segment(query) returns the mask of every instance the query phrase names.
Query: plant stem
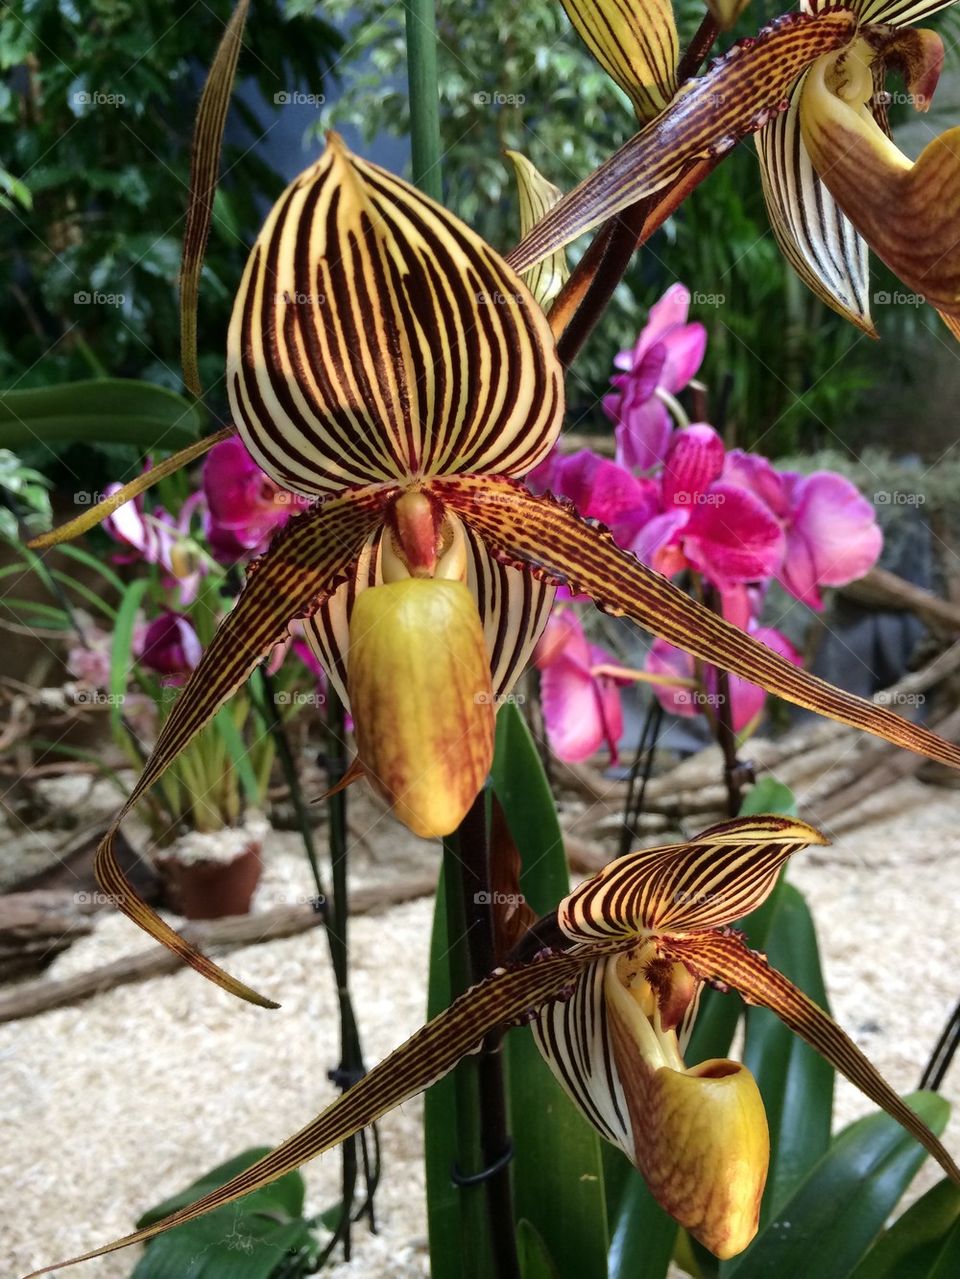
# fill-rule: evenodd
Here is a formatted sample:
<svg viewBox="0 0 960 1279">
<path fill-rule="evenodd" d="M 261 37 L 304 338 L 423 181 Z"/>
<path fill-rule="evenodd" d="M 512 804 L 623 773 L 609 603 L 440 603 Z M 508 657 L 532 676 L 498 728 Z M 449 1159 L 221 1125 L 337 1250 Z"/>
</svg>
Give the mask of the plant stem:
<svg viewBox="0 0 960 1279">
<path fill-rule="evenodd" d="M 461 1184 L 465 1219 L 476 1221 L 474 1229 L 483 1228 L 471 1212 L 479 1192 L 485 1192 L 487 1215 L 487 1237 L 493 1269 L 498 1279 L 519 1279 L 509 1163 L 510 1138 L 503 1073 L 502 1034 L 490 1035 L 478 1055 L 458 1065 L 458 1134 L 461 1158 L 481 1161 L 479 1168 L 459 1166 L 460 1177 L 468 1179 L 491 1167 L 498 1169 L 476 1184 Z M 454 837 L 444 843 L 444 871 L 448 912 L 448 936 L 451 941 L 451 995 L 487 976 L 495 964 L 493 919 L 491 905 L 485 794 L 481 791 Z M 465 1242 L 470 1247 L 468 1224 Z"/>
<path fill-rule="evenodd" d="M 441 201 L 441 159 L 437 62 L 436 20 L 434 0 L 404 0 L 409 103 L 413 182 L 426 194 Z"/>
</svg>

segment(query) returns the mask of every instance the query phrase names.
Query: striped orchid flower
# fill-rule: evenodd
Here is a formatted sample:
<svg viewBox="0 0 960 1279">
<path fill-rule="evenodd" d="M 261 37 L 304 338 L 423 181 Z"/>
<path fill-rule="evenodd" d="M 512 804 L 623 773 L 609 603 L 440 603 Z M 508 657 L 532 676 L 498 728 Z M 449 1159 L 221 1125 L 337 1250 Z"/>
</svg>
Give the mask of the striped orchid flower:
<svg viewBox="0 0 960 1279">
<path fill-rule="evenodd" d="M 745 1066 L 719 1058 L 688 1067 L 681 1057 L 704 982 L 738 992 L 747 1003 L 768 1008 L 918 1139 L 954 1181 L 960 1182 L 960 1169 L 943 1146 L 891 1089 L 849 1037 L 827 1014 L 748 946 L 731 924 L 764 903 L 788 857 L 806 845 L 826 843 L 818 831 L 799 820 L 770 816 L 735 819 L 703 831 L 693 842 L 636 851 L 616 860 L 565 898 L 554 915 L 538 921 L 503 964 L 405 1042 L 306 1127 L 229 1182 L 159 1222 L 72 1261 L 89 1259 L 157 1235 L 256 1190 L 322 1153 L 439 1079 L 497 1028 L 528 1024 L 553 1072 L 590 1122 L 639 1168 L 657 1201 L 714 1254 L 726 1258 L 743 1250 L 756 1231 L 769 1154 L 766 1119 L 756 1084 Z M 30 1279 L 72 1262 L 34 1271 Z"/>
<path fill-rule="evenodd" d="M 492 759 L 495 710 L 526 665 L 561 584 L 696 656 L 796 703 L 957 767 L 960 749 L 886 709 L 823 683 L 688 597 L 561 499 L 531 493 L 521 478 L 547 456 L 559 434 L 564 411 L 563 374 L 547 319 L 515 271 L 462 222 L 402 180 L 352 155 L 333 137 L 322 156 L 284 191 L 256 240 L 238 293 L 228 336 L 227 381 L 235 428 L 250 454 L 277 485 L 314 500 L 280 530 L 268 552 L 251 566 L 245 587 L 175 703 L 141 776 L 98 851 L 97 874 L 122 911 L 217 983 L 252 1002 L 273 1006 L 199 953 L 138 898 L 117 865 L 113 844 L 120 822 L 299 617 L 333 684 L 353 713 L 361 770 L 408 828 L 435 837 L 454 831 L 484 782 Z"/>
<path fill-rule="evenodd" d="M 640 200 L 650 199 L 649 215 L 640 235 L 641 243 L 738 140 L 755 131 L 764 192 L 773 229 L 782 251 L 803 280 L 821 299 L 866 332 L 876 337 L 869 305 L 868 246 L 922 300 L 935 306 L 953 332 L 960 323 L 960 249 L 955 232 L 960 193 L 957 128 L 931 141 L 914 163 L 890 139 L 884 85 L 888 69 L 902 72 L 909 101 L 920 111 L 928 110 L 943 65 L 944 47 L 937 33 L 911 26 L 950 5 L 954 0 L 802 0 L 801 12 L 776 19 L 754 39 L 740 42 L 698 79 L 677 84 L 678 42 L 670 0 L 562 0 L 571 20 L 603 67 L 630 96 L 643 129 L 549 212 L 507 259 L 521 271 L 566 244 L 587 225 L 595 226 Z M 711 7 L 723 26 L 743 7 L 721 1 Z"/>
</svg>

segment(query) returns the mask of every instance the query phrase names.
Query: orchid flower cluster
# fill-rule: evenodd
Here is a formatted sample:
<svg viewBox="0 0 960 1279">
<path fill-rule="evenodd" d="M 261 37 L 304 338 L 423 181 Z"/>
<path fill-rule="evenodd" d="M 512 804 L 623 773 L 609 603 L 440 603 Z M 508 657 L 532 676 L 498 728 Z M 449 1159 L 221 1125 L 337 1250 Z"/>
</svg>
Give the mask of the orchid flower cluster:
<svg viewBox="0 0 960 1279">
<path fill-rule="evenodd" d="M 200 486 L 188 494 L 175 515 L 141 497 L 120 506 L 102 525 L 118 548 L 108 557 L 129 576 L 125 598 L 133 609 L 127 654 L 118 652 L 113 634 L 85 616 L 67 655 L 67 669 L 87 692 L 83 700 L 122 705 L 123 717 L 115 717 L 117 741 L 138 767 L 142 764 L 142 745 L 154 742 L 175 694 L 190 676 L 226 611 L 231 577 L 262 553 L 304 500 L 277 485 L 260 470 L 238 438 L 227 439 L 212 449 L 205 460 Z M 274 757 L 273 743 L 255 700 L 245 695 L 232 710 L 233 728 L 194 743 L 160 787 L 161 802 L 144 808 L 156 844 L 166 843 L 184 824 L 196 830 L 211 830 L 238 822 L 246 799 L 261 807 Z M 326 702 L 325 672 L 305 641 L 299 624 L 293 621 L 287 635 L 275 645 L 264 668 L 269 679 L 281 673 L 282 688 L 275 694 L 278 716 L 284 721 L 300 708 Z M 235 749 L 238 733 L 250 760 L 244 794 Z M 114 666 L 125 661 L 120 684 Z"/>
<path fill-rule="evenodd" d="M 533 489 L 569 499 L 582 516 L 604 522 L 619 545 L 668 578 L 685 578 L 701 592 L 706 583 L 727 619 L 798 667 L 802 659 L 789 637 L 761 620 L 770 584 L 776 580 L 794 599 L 819 612 L 824 606 L 823 588 L 841 586 L 864 575 L 877 562 L 883 543 L 872 504 L 844 476 L 825 470 L 806 475 L 779 470 L 761 454 L 726 448 L 718 432 L 706 422 L 690 423 L 676 396 L 691 384 L 704 359 L 707 337 L 703 324 L 688 321 L 690 293 L 682 284 L 674 284 L 654 306 L 634 346 L 616 355 L 612 392 L 603 399 L 603 409 L 615 425 L 615 458 L 587 449 L 564 455 L 557 447 L 527 478 Z M 583 761 L 606 743 L 614 762 L 623 727 L 620 688 L 645 676 L 664 710 L 686 717 L 712 713 L 721 698 L 715 668 L 699 666 L 692 655 L 661 638 L 653 640 L 642 672 L 632 672 L 615 655 L 590 642 L 569 593 L 552 615 L 536 653 L 548 742 L 559 759 Z M 758 685 L 731 675 L 729 690 L 732 729 L 744 737 L 757 728 L 767 694 Z"/>
</svg>

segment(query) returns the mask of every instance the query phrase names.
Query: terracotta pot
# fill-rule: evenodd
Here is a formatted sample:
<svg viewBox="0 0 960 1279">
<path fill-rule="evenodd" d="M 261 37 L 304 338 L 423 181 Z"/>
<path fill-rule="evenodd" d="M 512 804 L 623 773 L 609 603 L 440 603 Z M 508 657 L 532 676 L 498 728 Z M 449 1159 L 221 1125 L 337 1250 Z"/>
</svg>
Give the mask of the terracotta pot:
<svg viewBox="0 0 960 1279">
<path fill-rule="evenodd" d="M 205 860 L 180 861 L 175 854 L 156 859 L 168 886 L 170 907 L 190 920 L 205 920 L 249 913 L 253 895 L 260 878 L 262 867 L 260 842 L 252 839 L 243 852 L 229 861 Z"/>
</svg>

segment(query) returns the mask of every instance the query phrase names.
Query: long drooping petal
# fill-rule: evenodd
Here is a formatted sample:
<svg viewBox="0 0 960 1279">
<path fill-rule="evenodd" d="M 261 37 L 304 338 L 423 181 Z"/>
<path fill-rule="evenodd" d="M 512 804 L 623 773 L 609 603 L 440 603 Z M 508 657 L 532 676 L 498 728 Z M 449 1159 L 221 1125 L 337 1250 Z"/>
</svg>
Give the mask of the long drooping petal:
<svg viewBox="0 0 960 1279">
<path fill-rule="evenodd" d="M 817 15 L 790 14 L 773 21 L 754 40 L 736 45 L 703 76 L 681 87 L 670 106 L 555 206 L 531 234 L 506 259 L 516 269 L 522 271 L 640 199 L 660 191 L 689 166 L 717 157 L 766 123 L 782 106 L 793 83 L 817 58 L 848 43 L 854 32 L 856 19 L 850 11 L 838 10 Z M 710 170 L 705 164 L 701 176 Z"/>
<path fill-rule="evenodd" d="M 583 520 L 571 507 L 547 495 L 536 497 L 516 481 L 462 478 L 434 483 L 433 490 L 483 538 L 492 552 L 506 563 L 525 564 L 531 571 L 593 598 L 598 607 L 614 616 L 627 616 L 656 635 L 791 702 L 955 767 L 960 767 L 960 747 L 876 704 L 847 693 L 803 670 L 693 600 L 617 545 L 607 530 Z"/>
<path fill-rule="evenodd" d="M 30 540 L 27 545 L 35 549 L 42 549 L 76 538 L 113 514 L 117 509 L 149 489 L 159 481 L 197 460 L 219 443 L 232 437 L 234 433 L 232 427 L 226 427 L 188 446 L 151 467 L 109 496 L 59 527 Z"/>
<path fill-rule="evenodd" d="M 770 1009 L 790 1028 L 913 1135 L 932 1155 L 954 1181 L 960 1183 L 960 1169 L 936 1137 L 901 1100 L 851 1039 L 829 1016 L 783 975 L 770 967 L 764 956 L 750 950 L 738 933 L 727 932 L 678 940 L 670 939 L 664 943 L 664 951 L 686 965 L 696 977 L 734 988 L 749 1003 Z"/>
<path fill-rule="evenodd" d="M 228 338 L 228 390 L 239 433 L 259 465 L 283 487 L 310 494 L 379 482 L 395 482 L 440 473 L 523 473 L 549 452 L 563 416 L 562 372 L 547 321 L 523 282 L 483 240 L 447 211 L 389 172 L 353 157 L 333 135 L 322 157 L 291 184 L 275 205 L 254 245 L 236 300 Z"/>
<path fill-rule="evenodd" d="M 247 1000 L 270 1007 L 277 1006 L 234 979 L 188 943 L 140 899 L 118 865 L 113 844 L 123 819 L 257 665 L 287 633 L 290 620 L 305 613 L 314 603 L 339 585 L 359 554 L 373 524 L 380 519 L 381 493 L 368 491 L 350 494 L 317 506 L 290 521 L 268 553 L 253 567 L 235 607 L 223 622 L 167 718 L 137 784 L 97 850 L 96 873 L 103 888 L 123 913 L 211 980 Z"/>
<path fill-rule="evenodd" d="M 562 0 L 563 6 L 572 24 L 600 65 L 630 97 L 641 124 L 651 120 L 667 106 L 677 90 L 678 39 L 671 0 Z"/>
<path fill-rule="evenodd" d="M 872 53 L 861 43 L 844 60 L 842 70 L 831 54 L 819 60 L 808 72 L 800 99 L 799 116 L 804 144 L 821 179 L 872 249 L 910 289 L 948 315 L 960 316 L 960 240 L 957 235 L 960 202 L 960 128 L 951 129 L 927 145 L 916 162 L 911 162 L 879 127 L 868 106 L 874 92 L 874 81 L 868 58 Z"/>
<path fill-rule="evenodd" d="M 499 970 L 467 992 L 388 1056 L 303 1129 L 228 1182 L 179 1211 L 146 1228 L 80 1256 L 32 1272 L 28 1279 L 146 1240 L 233 1201 L 273 1181 L 339 1143 L 446 1074 L 464 1057 L 477 1050 L 488 1033 L 500 1025 L 526 1022 L 545 1001 L 566 996 L 582 968 L 582 960 L 563 954 L 548 953 L 521 967 Z"/>
<path fill-rule="evenodd" d="M 653 934 L 685 935 L 728 925 L 755 910 L 772 891 L 781 867 L 791 855 L 807 845 L 828 843 L 821 833 L 801 820 L 774 816 L 736 818 L 703 831 L 693 842 L 639 850 L 616 859 L 566 897 L 557 909 L 559 928 L 574 942 L 636 938 Z"/>
<path fill-rule="evenodd" d="M 201 98 L 196 117 L 191 158 L 190 195 L 183 243 L 180 281 L 181 357 L 184 381 L 188 389 L 197 397 L 202 393 L 197 360 L 197 315 L 203 259 L 212 218 L 225 123 L 242 41 L 249 0 L 239 0 L 228 23 L 211 67 Z"/>
<path fill-rule="evenodd" d="M 869 264 L 866 244 L 815 172 L 800 131 L 799 100 L 803 78 L 792 88 L 788 109 L 770 120 L 757 134 L 756 143 L 764 194 L 772 229 L 782 251 L 801 279 L 820 299 L 871 336 L 876 336 L 869 305 Z"/>
</svg>

